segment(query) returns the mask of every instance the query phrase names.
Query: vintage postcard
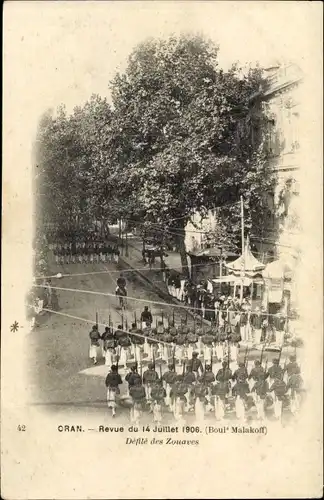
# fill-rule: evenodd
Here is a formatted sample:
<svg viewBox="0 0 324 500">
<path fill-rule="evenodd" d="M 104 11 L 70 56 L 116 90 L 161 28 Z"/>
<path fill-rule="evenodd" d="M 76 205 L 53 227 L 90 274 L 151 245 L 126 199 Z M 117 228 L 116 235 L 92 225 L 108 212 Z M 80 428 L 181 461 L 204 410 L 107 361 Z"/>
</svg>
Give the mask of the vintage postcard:
<svg viewBox="0 0 324 500">
<path fill-rule="evenodd" d="M 235 498 L 321 498 L 323 482 L 322 397 L 323 354 L 322 305 L 322 201 L 323 11 L 321 2 L 170 1 L 120 2 L 9 1 L 4 4 L 3 99 L 1 396 L 1 495 L 7 500 Z"/>
</svg>

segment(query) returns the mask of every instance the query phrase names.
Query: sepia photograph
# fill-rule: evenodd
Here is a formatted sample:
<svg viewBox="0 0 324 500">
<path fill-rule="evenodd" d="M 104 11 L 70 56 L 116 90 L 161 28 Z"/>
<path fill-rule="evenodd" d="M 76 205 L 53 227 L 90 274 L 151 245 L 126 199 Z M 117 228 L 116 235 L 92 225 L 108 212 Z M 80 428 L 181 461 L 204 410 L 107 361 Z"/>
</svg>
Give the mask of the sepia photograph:
<svg viewBox="0 0 324 500">
<path fill-rule="evenodd" d="M 6 2 L 4 6 L 3 182 L 2 279 L 2 496 L 7 499 L 140 498 L 317 498 L 322 496 L 322 293 L 322 5 L 318 2 L 63 2 Z"/>
</svg>

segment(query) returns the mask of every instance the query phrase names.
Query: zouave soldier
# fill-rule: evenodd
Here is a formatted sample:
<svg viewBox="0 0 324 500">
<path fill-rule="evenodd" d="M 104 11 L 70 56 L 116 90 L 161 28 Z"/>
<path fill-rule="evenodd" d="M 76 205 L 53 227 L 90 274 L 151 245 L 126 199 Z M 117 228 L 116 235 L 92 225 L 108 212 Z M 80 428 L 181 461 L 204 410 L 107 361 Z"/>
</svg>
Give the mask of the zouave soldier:
<svg viewBox="0 0 324 500">
<path fill-rule="evenodd" d="M 159 380 L 156 380 L 152 387 L 151 394 L 152 401 L 151 406 L 151 410 L 153 413 L 153 420 L 156 424 L 160 424 L 162 420 L 162 403 L 166 396 L 166 391 L 163 387 L 162 382 L 162 380 L 157 379 Z"/>
<path fill-rule="evenodd" d="M 116 365 L 112 365 L 111 370 L 108 374 L 106 378 L 107 396 L 107 400 L 108 408 L 112 408 L 112 415 L 114 418 L 116 411 L 116 395 L 120 393 L 119 385 L 121 385 L 122 381 L 121 377 L 118 373 L 118 368 Z"/>
<path fill-rule="evenodd" d="M 90 333 L 89 332 L 90 344 L 89 356 L 91 360 L 92 359 L 94 364 L 97 364 L 97 359 L 98 349 L 100 346 L 100 342 L 101 337 L 99 333 L 97 325 L 94 325 Z"/>
<path fill-rule="evenodd" d="M 150 363 L 147 370 L 143 373 L 143 382 L 147 401 L 150 402 L 151 400 L 151 393 L 153 384 L 159 379 L 158 373 L 155 370 L 155 366 L 151 363 Z"/>
</svg>

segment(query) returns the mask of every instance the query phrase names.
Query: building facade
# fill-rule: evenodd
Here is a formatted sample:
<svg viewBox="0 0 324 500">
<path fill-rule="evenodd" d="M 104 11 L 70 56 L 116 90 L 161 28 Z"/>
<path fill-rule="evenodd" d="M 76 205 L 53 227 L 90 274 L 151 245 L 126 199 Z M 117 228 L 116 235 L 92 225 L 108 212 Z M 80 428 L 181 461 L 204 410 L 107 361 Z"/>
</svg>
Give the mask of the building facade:
<svg viewBox="0 0 324 500">
<path fill-rule="evenodd" d="M 298 266 L 300 251 L 299 247 L 301 234 L 300 215 L 300 196 L 301 148 L 300 126 L 302 118 L 301 99 L 303 88 L 303 75 L 301 69 L 293 64 L 268 69 L 267 88 L 259 95 L 259 103 L 267 117 L 267 146 L 269 166 L 275 174 L 276 180 L 273 196 L 269 200 L 274 217 L 274 231 L 264 237 L 263 241 L 257 242 L 258 250 L 262 249 L 272 254 L 273 258 L 285 262 L 291 270 L 289 282 L 285 286 L 285 291 L 284 295 L 289 296 L 289 301 L 293 304 L 298 302 L 296 282 L 294 275 Z"/>
<path fill-rule="evenodd" d="M 266 69 L 265 74 L 267 84 L 264 89 L 251 99 L 251 116 L 261 114 L 263 118 L 262 125 L 256 120 L 250 122 L 251 143 L 258 144 L 261 136 L 266 136 L 266 146 L 269 169 L 275 174 L 275 187 L 273 192 L 265 193 L 273 220 L 265 234 L 259 240 L 252 240 L 254 251 L 262 262 L 267 263 L 277 259 L 284 260 L 291 269 L 296 268 L 299 256 L 299 245 L 301 230 L 299 212 L 300 175 L 301 165 L 301 152 L 300 124 L 302 119 L 301 104 L 301 96 L 303 89 L 303 75 L 299 67 L 293 64 L 282 65 Z M 210 247 L 207 232 L 215 232 L 217 227 L 216 211 L 210 211 L 204 219 L 197 212 L 193 218 L 193 224 L 189 223 L 185 229 L 185 242 L 187 252 L 196 253 Z M 266 130 L 260 129 L 266 126 Z"/>
</svg>

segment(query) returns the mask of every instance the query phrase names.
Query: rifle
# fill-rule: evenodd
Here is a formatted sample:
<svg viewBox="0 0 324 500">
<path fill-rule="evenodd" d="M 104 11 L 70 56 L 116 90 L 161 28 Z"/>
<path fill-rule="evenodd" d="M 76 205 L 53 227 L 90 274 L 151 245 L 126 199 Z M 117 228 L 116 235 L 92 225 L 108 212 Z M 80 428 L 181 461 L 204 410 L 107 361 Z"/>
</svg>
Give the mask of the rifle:
<svg viewBox="0 0 324 500">
<path fill-rule="evenodd" d="M 136 353 L 136 345 L 135 347 L 134 355 L 135 365 L 135 370 L 138 374 L 138 365 Z"/>
<path fill-rule="evenodd" d="M 120 357 L 118 353 L 117 354 L 117 359 L 116 366 L 117 370 L 116 371 L 118 374 L 119 362 L 119 357 Z"/>
<path fill-rule="evenodd" d="M 155 371 L 155 359 L 154 348 L 154 344 L 153 343 L 152 349 L 153 358 L 152 360 L 153 368 Z"/>
<path fill-rule="evenodd" d="M 96 326 L 98 330 L 98 312 L 96 312 Z"/>
<path fill-rule="evenodd" d="M 137 328 L 137 320 L 136 311 L 134 311 L 134 321 L 136 325 Z"/>
<path fill-rule="evenodd" d="M 174 328 L 175 324 L 175 316 L 174 307 L 173 310 L 173 316 L 172 325 Z"/>
<path fill-rule="evenodd" d="M 164 326 L 164 315 L 162 310 L 161 312 L 161 320 Z"/>
<path fill-rule="evenodd" d="M 263 355 L 265 347 L 265 341 L 264 343 L 261 351 L 260 364 L 262 366 Z"/>
<path fill-rule="evenodd" d="M 159 367 L 160 371 L 160 378 L 162 381 L 162 366 L 160 363 Z"/>
<path fill-rule="evenodd" d="M 173 351 L 173 357 L 172 355 L 173 363 L 173 368 L 175 371 L 175 354 L 176 346 L 174 346 Z"/>
<path fill-rule="evenodd" d="M 247 345 L 244 358 L 244 365 L 247 366 L 247 361 L 249 349 Z"/>
</svg>

